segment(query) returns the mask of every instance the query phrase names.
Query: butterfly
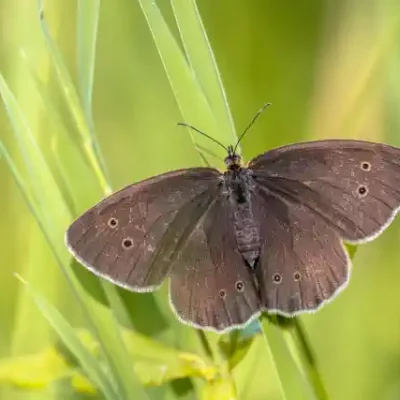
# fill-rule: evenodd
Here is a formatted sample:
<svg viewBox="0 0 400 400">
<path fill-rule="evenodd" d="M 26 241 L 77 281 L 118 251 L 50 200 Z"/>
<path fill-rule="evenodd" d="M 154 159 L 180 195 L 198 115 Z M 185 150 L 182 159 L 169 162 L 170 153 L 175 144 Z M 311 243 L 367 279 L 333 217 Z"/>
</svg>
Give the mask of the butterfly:
<svg viewBox="0 0 400 400">
<path fill-rule="evenodd" d="M 181 321 L 196 327 L 221 332 L 243 327 L 264 311 L 291 317 L 303 312 L 313 312 L 332 299 L 348 284 L 350 261 L 343 242 L 358 244 L 373 240 L 390 224 L 400 207 L 400 149 L 384 144 L 354 140 L 323 140 L 288 145 L 268 151 L 254 158 L 245 167 L 235 147 L 229 145 L 225 160 L 226 170 L 222 172 L 210 167 L 189 168 L 165 173 L 128 186 L 101 201 L 73 222 L 66 233 L 66 245 L 78 261 L 94 273 L 132 291 L 141 292 L 154 291 L 169 277 L 171 306 Z"/>
</svg>

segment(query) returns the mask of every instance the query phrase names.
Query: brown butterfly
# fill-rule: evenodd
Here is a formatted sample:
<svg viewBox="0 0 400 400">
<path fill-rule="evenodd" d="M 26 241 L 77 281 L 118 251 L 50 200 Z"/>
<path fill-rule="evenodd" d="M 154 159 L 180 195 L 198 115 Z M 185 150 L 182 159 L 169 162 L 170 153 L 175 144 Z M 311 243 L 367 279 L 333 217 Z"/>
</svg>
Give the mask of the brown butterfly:
<svg viewBox="0 0 400 400">
<path fill-rule="evenodd" d="M 197 327 L 221 331 L 242 327 L 265 310 L 287 316 L 316 310 L 345 287 L 348 281 L 350 262 L 342 242 L 360 243 L 374 239 L 389 225 L 400 207 L 400 149 L 383 144 L 351 140 L 324 140 L 290 145 L 269 151 L 253 159 L 246 168 L 242 166 L 241 159 L 232 146 L 227 148 L 226 171 L 203 167 L 178 170 L 159 175 L 126 187 L 103 200 L 73 222 L 66 234 L 67 245 L 77 260 L 94 273 L 130 290 L 140 292 L 156 290 L 166 278 L 170 277 L 170 301 L 180 320 Z"/>
</svg>

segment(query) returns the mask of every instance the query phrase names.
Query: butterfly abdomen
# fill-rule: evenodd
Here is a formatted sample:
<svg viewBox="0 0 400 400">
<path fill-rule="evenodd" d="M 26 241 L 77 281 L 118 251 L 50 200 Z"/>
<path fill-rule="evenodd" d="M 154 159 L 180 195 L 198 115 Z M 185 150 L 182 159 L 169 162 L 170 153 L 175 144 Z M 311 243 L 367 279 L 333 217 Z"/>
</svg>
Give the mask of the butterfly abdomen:
<svg viewBox="0 0 400 400">
<path fill-rule="evenodd" d="M 235 213 L 235 219 L 234 223 L 236 240 L 238 249 L 250 266 L 253 266 L 255 262 L 260 255 L 260 250 L 261 248 L 259 227 L 254 219 L 251 207 L 251 203 L 248 202 L 244 204 L 239 204 Z"/>
<path fill-rule="evenodd" d="M 260 243 L 260 232 L 258 224 L 254 217 L 250 193 L 250 185 L 248 173 L 246 169 L 242 169 L 238 171 L 230 171 L 225 175 L 226 183 L 230 199 L 230 203 L 232 208 L 234 220 L 234 230 L 238 250 L 250 266 L 253 266 L 260 255 L 261 244 Z"/>
</svg>

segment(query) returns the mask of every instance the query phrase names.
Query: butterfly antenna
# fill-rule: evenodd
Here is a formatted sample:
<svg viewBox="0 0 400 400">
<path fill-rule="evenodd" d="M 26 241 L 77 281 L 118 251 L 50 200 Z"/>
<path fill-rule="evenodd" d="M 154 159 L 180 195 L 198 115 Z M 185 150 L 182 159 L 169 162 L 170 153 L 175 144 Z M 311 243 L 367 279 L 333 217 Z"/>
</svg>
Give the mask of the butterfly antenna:
<svg viewBox="0 0 400 400">
<path fill-rule="evenodd" d="M 224 160 L 213 152 L 203 146 L 202 146 L 198 144 L 197 145 L 195 144 L 196 149 L 200 152 L 204 152 L 217 159 L 220 161 L 222 161 Z"/>
<path fill-rule="evenodd" d="M 234 148 L 234 153 L 235 153 L 239 144 L 244 136 L 249 130 L 255 122 L 260 115 L 267 107 L 271 105 L 271 103 L 265 103 L 261 109 L 257 112 L 253 119 L 241 135 L 238 140 Z"/>
<path fill-rule="evenodd" d="M 222 147 L 228 152 L 228 148 L 226 147 L 221 143 L 215 139 L 203 132 L 199 130 L 193 126 L 185 123 L 179 123 L 176 125 L 187 127 L 197 132 L 211 140 L 216 143 Z"/>
</svg>

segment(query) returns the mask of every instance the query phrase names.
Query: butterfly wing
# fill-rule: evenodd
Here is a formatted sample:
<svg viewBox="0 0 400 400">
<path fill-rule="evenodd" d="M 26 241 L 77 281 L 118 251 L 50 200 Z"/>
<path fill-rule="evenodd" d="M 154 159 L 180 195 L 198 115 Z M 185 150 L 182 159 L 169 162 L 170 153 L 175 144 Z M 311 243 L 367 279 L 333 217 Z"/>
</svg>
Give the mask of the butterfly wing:
<svg viewBox="0 0 400 400">
<path fill-rule="evenodd" d="M 308 208 L 300 204 L 289 204 L 274 196 L 266 189 L 260 186 L 255 189 L 253 202 L 256 218 L 260 222 L 261 244 L 261 255 L 256 268 L 256 273 L 263 307 L 270 312 L 274 312 L 287 316 L 291 316 L 303 311 L 312 311 L 317 309 L 327 300 L 334 297 L 347 283 L 349 274 L 349 260 L 337 233 L 321 219 L 312 214 Z"/>
<path fill-rule="evenodd" d="M 120 285 L 132 290 L 139 291 L 155 290 L 167 275 L 174 258 L 179 252 L 179 247 L 182 237 L 190 232 L 207 209 L 221 183 L 221 172 L 210 168 L 192 168 L 163 174 L 126 187 L 103 200 L 73 222 L 66 234 L 66 242 L 73 255 L 85 266 L 96 274 L 107 278 Z"/>
<path fill-rule="evenodd" d="M 171 271 L 170 293 L 172 306 L 181 320 L 192 325 L 221 332 L 246 325 L 253 318 L 259 314 L 260 304 L 252 272 L 237 249 L 237 243 L 234 235 L 233 216 L 234 209 L 227 196 L 220 192 L 201 219 L 186 241 L 179 258 Z"/>
<path fill-rule="evenodd" d="M 249 165 L 255 181 L 288 204 L 301 205 L 309 209 L 315 218 L 319 218 L 336 231 L 345 241 L 358 242 L 372 239 L 385 229 L 399 209 L 400 203 L 400 149 L 386 145 L 363 141 L 347 140 L 326 140 L 285 146 L 268 152 L 252 160 Z"/>
</svg>

